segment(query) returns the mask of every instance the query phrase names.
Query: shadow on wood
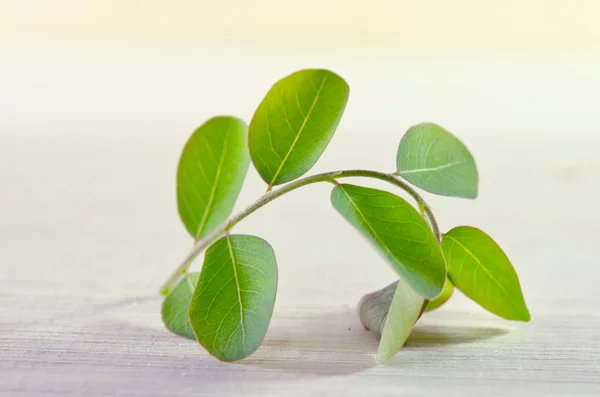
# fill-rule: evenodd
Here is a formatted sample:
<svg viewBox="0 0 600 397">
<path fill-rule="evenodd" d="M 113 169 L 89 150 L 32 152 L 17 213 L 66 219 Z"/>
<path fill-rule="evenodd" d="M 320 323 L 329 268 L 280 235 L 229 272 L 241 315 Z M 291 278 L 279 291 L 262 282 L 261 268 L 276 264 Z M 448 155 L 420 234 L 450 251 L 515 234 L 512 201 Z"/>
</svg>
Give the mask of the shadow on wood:
<svg viewBox="0 0 600 397">
<path fill-rule="evenodd" d="M 275 315 L 263 344 L 252 356 L 240 362 L 241 365 L 256 367 L 261 367 L 288 373 L 300 373 L 321 376 L 342 375 L 360 372 L 376 366 L 375 356 L 378 344 L 377 337 L 364 329 L 353 309 L 342 307 L 338 312 L 325 312 L 313 310 L 299 310 L 289 311 L 284 315 Z"/>
<path fill-rule="evenodd" d="M 510 332 L 509 329 L 486 327 L 452 326 L 437 326 L 429 325 L 421 326 L 417 325 L 406 342 L 406 346 L 417 346 L 440 345 L 474 343 L 501 336 Z"/>
</svg>

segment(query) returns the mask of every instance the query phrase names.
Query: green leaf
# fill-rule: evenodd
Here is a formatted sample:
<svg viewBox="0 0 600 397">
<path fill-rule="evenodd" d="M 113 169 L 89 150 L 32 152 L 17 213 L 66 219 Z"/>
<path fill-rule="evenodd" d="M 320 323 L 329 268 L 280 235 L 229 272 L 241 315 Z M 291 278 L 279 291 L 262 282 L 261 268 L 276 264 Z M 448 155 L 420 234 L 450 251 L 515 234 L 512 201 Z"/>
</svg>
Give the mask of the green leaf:
<svg viewBox="0 0 600 397">
<path fill-rule="evenodd" d="M 407 283 L 400 279 L 382 289 L 363 296 L 358 305 L 359 318 L 366 329 L 376 333 L 382 337 L 379 347 L 378 360 L 382 362 L 388 359 L 401 348 L 407 339 L 414 325 L 418 320 L 428 302 L 409 287 Z M 388 315 L 391 321 L 388 326 Z"/>
<path fill-rule="evenodd" d="M 193 293 L 200 273 L 190 273 L 180 280 L 176 286 L 163 301 L 161 312 L 162 319 L 167 329 L 178 335 L 191 339 L 196 339 L 188 317 L 188 312 Z"/>
<path fill-rule="evenodd" d="M 417 293 L 404 281 L 400 279 L 386 317 L 380 342 L 377 355 L 377 360 L 382 363 L 392 357 L 404 344 L 408 338 L 414 325 L 418 319 L 424 304 L 424 298 Z"/>
<path fill-rule="evenodd" d="M 252 160 L 258 172 L 269 187 L 290 181 L 306 173 L 317 161 L 330 141 L 342 116 L 349 94 L 349 87 L 341 77 L 330 71 L 318 69 L 308 69 L 296 72 L 278 81 L 269 91 L 257 109 L 250 123 L 248 143 Z"/>
<path fill-rule="evenodd" d="M 250 161 L 247 145 L 247 127 L 242 120 L 232 117 L 221 116 L 210 119 L 194 132 L 186 144 L 180 158 L 177 174 L 177 198 L 180 217 L 190 234 L 197 240 L 201 239 L 226 220 L 231 213 L 236 200 L 241 190 Z"/>
<path fill-rule="evenodd" d="M 442 293 L 437 297 L 429 302 L 425 310 L 426 311 L 430 311 L 440 307 L 447 302 L 452 295 L 454 290 L 454 287 L 450 281 L 447 278 Z"/>
<path fill-rule="evenodd" d="M 453 229 L 443 236 L 442 247 L 447 264 L 449 276 L 453 284 L 467 296 L 489 311 L 503 318 L 510 320 L 529 321 L 530 315 L 524 300 L 517 274 L 506 255 L 493 239 L 482 231 L 472 227 L 462 226 Z"/>
<path fill-rule="evenodd" d="M 359 302 L 357 309 L 361 321 L 366 330 L 372 331 L 381 336 L 393 297 L 397 288 L 398 280 L 380 290 L 364 295 Z"/>
<path fill-rule="evenodd" d="M 428 224 L 410 204 L 403 199 L 386 191 L 346 184 L 340 184 L 333 189 L 331 199 L 333 206 L 370 241 L 375 245 L 398 273 L 417 293 L 429 299 L 435 297 L 442 291 L 446 276 L 445 264 L 440 247 Z"/>
<path fill-rule="evenodd" d="M 270 245 L 263 239 L 248 235 L 230 235 L 219 239 L 206 251 L 205 258 L 199 281 L 190 305 L 189 316 L 197 340 L 210 354 L 223 361 L 233 361 L 245 358 L 254 352 L 260 345 L 266 333 L 273 310 L 277 285 L 277 266 L 274 253 Z"/>
<path fill-rule="evenodd" d="M 432 123 L 423 123 L 411 127 L 402 138 L 397 152 L 397 170 L 400 176 L 416 186 L 434 194 L 467 198 L 476 198 L 478 193 L 478 175 L 474 159 L 464 144 L 453 135 L 440 126 Z"/>
<path fill-rule="evenodd" d="M 394 296 L 398 286 L 399 281 L 395 281 L 382 289 L 365 295 L 361 299 L 357 307 L 358 314 L 361 321 L 366 330 L 372 331 L 381 336 L 386 319 Z M 425 299 L 421 311 L 425 313 L 427 305 L 430 301 Z"/>
</svg>

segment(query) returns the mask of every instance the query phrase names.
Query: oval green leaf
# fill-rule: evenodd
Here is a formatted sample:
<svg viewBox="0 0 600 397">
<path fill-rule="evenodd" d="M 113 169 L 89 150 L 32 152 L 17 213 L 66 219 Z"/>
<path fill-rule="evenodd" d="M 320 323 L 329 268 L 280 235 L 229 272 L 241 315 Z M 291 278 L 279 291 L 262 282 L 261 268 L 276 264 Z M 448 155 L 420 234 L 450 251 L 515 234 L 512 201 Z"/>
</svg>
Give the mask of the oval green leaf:
<svg viewBox="0 0 600 397">
<path fill-rule="evenodd" d="M 180 280 L 176 286 L 163 301 L 161 312 L 162 319 L 167 329 L 178 335 L 191 339 L 196 339 L 188 317 L 188 312 L 193 293 L 200 273 L 190 273 Z"/>
<path fill-rule="evenodd" d="M 450 281 L 447 278 L 442 293 L 437 297 L 429 302 L 426 307 L 425 311 L 430 311 L 438 308 L 444 304 L 449 300 L 453 293 L 454 287 Z"/>
<path fill-rule="evenodd" d="M 449 277 L 454 285 L 466 295 L 487 310 L 503 318 L 510 320 L 529 321 L 530 315 L 523 297 L 518 277 L 512 265 L 506 255 L 493 239 L 482 231 L 472 227 L 462 226 L 453 229 L 443 236 L 442 247 L 447 264 Z"/>
<path fill-rule="evenodd" d="M 438 195 L 468 198 L 476 198 L 478 193 L 478 173 L 473 157 L 464 144 L 452 134 L 440 126 L 432 123 L 423 123 L 411 127 L 402 138 L 397 152 L 397 170 L 400 176 L 414 185 L 427 191 Z"/>
<path fill-rule="evenodd" d="M 264 239 L 248 235 L 230 235 L 220 239 L 208 248 L 199 280 L 190 305 L 189 316 L 192 327 L 199 343 L 212 355 L 222 361 L 233 361 L 242 359 L 253 353 L 260 345 L 266 333 L 274 306 L 277 284 L 277 266 L 273 249 Z"/>
<path fill-rule="evenodd" d="M 252 161 L 262 178 L 270 187 L 290 181 L 306 173 L 317 161 L 332 138 L 342 116 L 349 94 L 349 87 L 341 77 L 331 71 L 318 69 L 309 69 L 296 72 L 278 81 L 269 91 L 257 109 L 250 123 L 248 142 Z"/>
<path fill-rule="evenodd" d="M 398 282 L 395 293 L 388 311 L 382 333 L 377 355 L 377 359 L 380 363 L 386 361 L 390 358 L 404 345 L 421 313 L 424 303 L 424 298 L 413 290 L 406 282 L 401 279 Z"/>
<path fill-rule="evenodd" d="M 234 117 L 222 116 L 210 119 L 195 131 L 186 144 L 180 158 L 177 174 L 177 200 L 180 217 L 189 233 L 197 240 L 201 239 L 225 221 L 230 214 L 241 190 L 250 161 L 247 145 L 247 127 L 244 122 Z"/>
<path fill-rule="evenodd" d="M 445 264 L 443 256 L 437 241 L 425 219 L 405 200 L 388 192 L 370 188 L 346 184 L 339 184 L 332 190 L 331 201 L 335 209 L 361 232 L 364 236 L 374 244 L 397 272 L 420 295 L 429 299 L 435 298 L 442 291 L 446 276 Z"/>
</svg>

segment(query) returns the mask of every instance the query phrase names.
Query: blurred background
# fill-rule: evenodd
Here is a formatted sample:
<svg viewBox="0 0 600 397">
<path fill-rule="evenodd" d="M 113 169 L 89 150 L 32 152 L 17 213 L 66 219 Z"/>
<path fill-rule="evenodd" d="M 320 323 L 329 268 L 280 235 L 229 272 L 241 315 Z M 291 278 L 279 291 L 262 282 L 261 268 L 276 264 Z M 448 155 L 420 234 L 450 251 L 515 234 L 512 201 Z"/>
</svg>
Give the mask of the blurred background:
<svg viewBox="0 0 600 397">
<path fill-rule="evenodd" d="M 4 130 L 18 128 L 23 133 L 66 133 L 97 135 L 118 129 L 125 135 L 166 136 L 191 129 L 214 113 L 233 113 L 248 120 L 262 95 L 275 80 L 302 67 L 323 67 L 335 70 L 348 80 L 354 93 L 345 120 L 346 130 L 363 134 L 377 123 L 378 130 L 392 128 L 397 132 L 421 120 L 434 120 L 458 132 L 478 127 L 480 134 L 534 133 L 591 134 L 600 121 L 594 116 L 599 102 L 600 30 L 596 20 L 600 12 L 600 3 L 593 0 L 424 1 L 380 0 L 369 2 L 318 0 L 291 1 L 257 0 L 193 1 L 189 0 L 159 1 L 1 0 L 0 13 L 0 121 Z M 87 124 L 83 130 L 76 122 Z"/>
<path fill-rule="evenodd" d="M 598 49 L 600 36 L 596 23 L 600 5 L 594 0 L 561 1 L 557 0 L 509 0 L 501 2 L 468 0 L 445 1 L 427 0 L 418 2 L 408 1 L 374 0 L 367 6 L 361 2 L 322 0 L 307 0 L 300 2 L 257 0 L 250 3 L 240 0 L 210 1 L 172 0 L 168 3 L 156 0 L 107 0 L 102 2 L 67 0 L 42 1 L 36 0 L 23 0 L 18 2 L 2 2 L 1 31 L 9 41 L 78 39 L 103 41 L 107 44 L 140 41 L 148 43 L 206 45 L 217 46 L 226 45 L 250 48 L 304 50 L 363 50 L 382 49 L 426 51 L 487 50 L 571 52 Z"/>
<path fill-rule="evenodd" d="M 429 197 L 444 230 L 458 224 L 477 224 L 497 239 L 514 260 L 534 315 L 547 308 L 534 299 L 554 299 L 546 291 L 562 289 L 575 274 L 562 265 L 568 263 L 583 272 L 593 265 L 595 227 L 599 223 L 597 177 L 600 122 L 600 2 L 594 0 L 416 1 L 394 0 L 352 1 L 198 0 L 146 1 L 0 0 L 0 249 L 12 259 L 2 264 L 14 280 L 4 290 L 18 295 L 37 269 L 36 283 L 52 283 L 54 291 L 79 291 L 99 297 L 112 293 L 152 294 L 192 244 L 177 217 L 175 198 L 175 170 L 180 151 L 193 129 L 215 114 L 234 114 L 247 121 L 273 82 L 296 70 L 308 67 L 330 68 L 345 78 L 351 86 L 350 100 L 340 128 L 314 171 L 359 167 L 393 171 L 397 142 L 409 126 L 426 120 L 439 123 L 466 142 L 477 160 L 481 175 L 480 198 L 474 202 Z M 390 282 L 395 275 L 386 266 L 362 267 L 378 258 L 327 205 L 328 187 L 315 186 L 274 204 L 260 216 L 249 218 L 238 230 L 257 233 L 271 241 L 283 263 L 279 305 L 302 303 L 319 307 L 322 296 L 295 283 L 304 280 L 324 290 L 343 268 L 349 287 L 330 292 L 330 301 L 352 306 L 362 294 Z M 266 188 L 252 170 L 237 207 L 246 206 Z M 315 283 L 307 268 L 324 270 L 323 280 Z M 348 243 L 365 249 L 339 257 Z M 476 310 L 469 302 L 457 300 L 455 309 Z M 554 273 L 541 284 L 538 275 L 551 267 Z M 159 320 L 154 310 L 147 311 L 152 321 Z M 124 271 L 132 277 L 114 277 Z M 299 252 L 297 246 L 313 247 Z"/>
</svg>

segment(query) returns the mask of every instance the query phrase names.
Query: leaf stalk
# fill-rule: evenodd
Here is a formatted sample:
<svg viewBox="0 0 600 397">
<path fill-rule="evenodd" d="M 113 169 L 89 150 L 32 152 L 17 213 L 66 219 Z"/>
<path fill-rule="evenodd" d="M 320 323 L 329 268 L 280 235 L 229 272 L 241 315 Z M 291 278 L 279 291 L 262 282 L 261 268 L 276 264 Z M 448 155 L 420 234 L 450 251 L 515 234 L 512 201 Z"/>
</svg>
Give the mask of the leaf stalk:
<svg viewBox="0 0 600 397">
<path fill-rule="evenodd" d="M 320 182 L 337 183 L 336 179 L 352 177 L 363 177 L 377 179 L 387 182 L 403 190 L 407 193 L 416 201 L 419 208 L 422 208 L 436 238 L 441 242 L 441 236 L 437 222 L 430 208 L 422 197 L 410 186 L 399 178 L 397 175 L 368 170 L 343 170 L 317 174 L 292 181 L 275 190 L 269 191 L 245 209 L 215 229 L 208 235 L 197 242 L 191 251 L 162 286 L 159 292 L 164 296 L 168 295 L 182 276 L 186 274 L 193 260 L 209 246 L 223 235 L 227 233 L 238 223 L 268 203 L 292 191 L 304 186 Z"/>
</svg>

